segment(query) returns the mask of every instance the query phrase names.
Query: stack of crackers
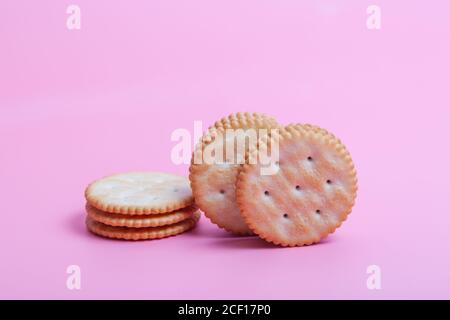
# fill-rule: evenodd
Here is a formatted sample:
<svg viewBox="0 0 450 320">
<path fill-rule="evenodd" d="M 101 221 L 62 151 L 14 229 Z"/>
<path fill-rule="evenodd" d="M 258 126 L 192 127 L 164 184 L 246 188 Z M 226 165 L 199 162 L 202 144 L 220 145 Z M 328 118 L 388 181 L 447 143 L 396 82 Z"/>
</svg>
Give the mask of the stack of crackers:
<svg viewBox="0 0 450 320">
<path fill-rule="evenodd" d="M 158 239 L 176 235 L 184 232 L 194 227 L 200 216 L 198 209 L 194 204 L 193 198 L 188 178 L 167 173 L 155 172 L 132 172 L 113 175 L 99 179 L 90 184 L 85 191 L 87 216 L 86 221 L 87 228 L 93 233 L 104 237 L 131 240 Z"/>
<path fill-rule="evenodd" d="M 190 168 L 190 181 L 196 204 L 213 223 L 226 230 L 239 235 L 248 235 L 255 234 L 266 241 L 283 246 L 298 246 L 312 244 L 318 242 L 339 227 L 351 211 L 356 198 L 357 184 L 356 172 L 350 154 L 340 140 L 323 128 L 307 124 L 294 124 L 283 126 L 272 117 L 257 113 L 237 113 L 221 119 L 208 129 L 196 147 Z M 237 141 L 242 133 L 234 135 L 225 134 L 231 130 L 246 132 L 249 128 L 257 132 L 257 139 L 244 144 L 244 148 L 237 148 Z M 262 174 L 265 165 L 260 161 L 261 155 L 275 152 L 276 148 L 277 160 L 271 164 L 273 173 Z M 232 158 L 222 155 L 215 160 L 214 153 L 206 151 L 211 150 L 234 150 Z M 205 153 L 214 158 L 205 160 Z"/>
</svg>

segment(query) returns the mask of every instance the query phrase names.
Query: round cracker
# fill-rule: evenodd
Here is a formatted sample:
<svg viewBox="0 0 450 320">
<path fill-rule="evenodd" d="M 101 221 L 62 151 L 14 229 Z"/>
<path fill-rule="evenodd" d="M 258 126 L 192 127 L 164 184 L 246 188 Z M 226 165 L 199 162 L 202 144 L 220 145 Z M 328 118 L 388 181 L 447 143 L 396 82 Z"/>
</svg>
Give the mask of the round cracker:
<svg viewBox="0 0 450 320">
<path fill-rule="evenodd" d="M 356 172 L 350 155 L 343 144 L 336 138 L 325 130 L 314 126 L 290 125 L 280 131 L 279 142 L 279 171 L 273 175 L 260 175 L 259 165 L 246 164 L 241 168 L 237 181 L 237 201 L 243 217 L 249 227 L 262 238 L 277 245 L 288 246 L 298 246 L 312 244 L 318 242 L 339 227 L 351 211 L 356 198 L 357 186 Z M 257 156 L 256 150 L 252 150 L 250 157 Z"/>
<path fill-rule="evenodd" d="M 251 235 L 252 233 L 243 219 L 236 201 L 235 188 L 237 176 L 241 165 L 235 161 L 231 160 L 224 164 L 219 164 L 215 163 L 211 164 L 205 163 L 196 164 L 194 160 L 197 154 L 200 159 L 205 147 L 213 143 L 221 143 L 223 144 L 234 143 L 234 139 L 229 140 L 223 139 L 216 139 L 218 136 L 226 138 L 225 130 L 230 129 L 269 129 L 281 127 L 276 120 L 263 114 L 255 113 L 238 113 L 221 119 L 205 133 L 201 140 L 197 145 L 189 169 L 190 173 L 189 177 L 196 204 L 214 224 L 228 231 L 238 235 Z M 235 150 L 236 151 L 244 151 L 243 158 L 248 150 Z"/>
<path fill-rule="evenodd" d="M 193 198 L 188 179 L 185 177 L 167 173 L 157 172 L 129 172 L 108 176 L 95 181 L 88 186 L 85 192 L 85 196 L 88 203 L 92 206 L 102 211 L 116 213 L 133 215 L 154 214 L 170 212 L 193 204 Z"/>
<path fill-rule="evenodd" d="M 173 236 L 187 231 L 195 226 L 200 216 L 199 212 L 195 212 L 193 217 L 174 224 L 164 226 L 154 227 L 135 228 L 111 226 L 102 223 L 94 220 L 88 216 L 86 218 L 86 225 L 89 231 L 100 236 L 110 238 L 128 240 L 143 240 L 158 239 Z"/>
<path fill-rule="evenodd" d="M 128 215 L 105 212 L 97 209 L 86 203 L 86 211 L 89 217 L 94 220 L 110 226 L 118 226 L 139 228 L 146 227 L 157 227 L 176 223 L 192 217 L 194 212 L 199 210 L 194 206 L 187 207 L 163 214 L 137 215 Z"/>
<path fill-rule="evenodd" d="M 280 127 L 280 125 L 274 117 L 262 113 L 252 112 L 238 112 L 227 116 L 222 118 L 214 123 L 209 129 L 213 128 L 236 129 L 243 128 L 241 129 L 250 128 L 271 128 Z"/>
</svg>

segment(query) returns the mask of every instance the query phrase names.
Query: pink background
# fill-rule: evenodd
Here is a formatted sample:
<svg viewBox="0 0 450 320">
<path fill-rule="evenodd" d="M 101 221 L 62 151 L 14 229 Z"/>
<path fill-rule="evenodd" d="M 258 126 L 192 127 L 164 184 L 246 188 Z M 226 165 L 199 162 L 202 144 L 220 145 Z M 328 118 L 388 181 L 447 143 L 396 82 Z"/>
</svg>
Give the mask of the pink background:
<svg viewBox="0 0 450 320">
<path fill-rule="evenodd" d="M 382 9 L 382 30 L 374 31 L 366 29 L 366 9 L 370 1 L 229 0 L 151 1 L 76 1 L 82 12 L 82 30 L 70 32 L 66 27 L 68 1 L 48 0 L 35 1 L 4 0 L 0 2 L 0 184 L 2 228 L 0 235 L 0 298 L 149 298 L 208 298 L 359 298 L 363 299 L 398 298 L 450 298 L 450 207 L 449 203 L 450 67 L 450 1 L 375 1 Z M 193 120 L 203 120 L 205 127 L 218 118 L 235 111 L 260 111 L 275 115 L 281 123 L 304 122 L 319 124 L 337 134 L 348 146 L 358 170 L 360 188 L 356 206 L 348 221 L 334 234 L 318 245 L 296 248 L 276 248 L 256 238 L 237 238 L 224 233 L 204 218 L 193 232 L 161 241 L 125 242 L 102 239 L 85 232 L 83 188 L 93 179 L 115 172 L 134 170 L 157 170 L 187 174 L 187 165 L 176 166 L 170 160 L 171 132 L 178 128 L 193 129 Z M 82 267 L 82 290 L 66 289 L 66 267 L 72 263 Z M 382 269 L 382 290 L 368 290 L 366 268 L 375 263 Z"/>
</svg>

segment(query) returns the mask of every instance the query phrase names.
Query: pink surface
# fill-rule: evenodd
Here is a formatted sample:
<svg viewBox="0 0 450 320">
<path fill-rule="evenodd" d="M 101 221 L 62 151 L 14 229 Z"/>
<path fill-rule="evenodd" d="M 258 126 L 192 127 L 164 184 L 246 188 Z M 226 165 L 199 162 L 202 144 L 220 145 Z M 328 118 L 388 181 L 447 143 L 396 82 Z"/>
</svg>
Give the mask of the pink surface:
<svg viewBox="0 0 450 320">
<path fill-rule="evenodd" d="M 0 184 L 2 228 L 0 235 L 0 298 L 149 298 L 294 298 L 450 298 L 450 206 L 449 202 L 450 68 L 450 3 L 446 1 L 376 1 L 382 11 L 382 28 L 377 32 L 366 28 L 368 1 L 231 0 L 227 1 L 76 1 L 82 12 L 82 30 L 69 32 L 66 27 L 66 1 L 0 1 Z M 205 126 L 220 117 L 235 111 L 259 111 L 273 114 L 282 122 L 308 122 L 318 124 L 337 134 L 350 149 L 359 173 L 359 195 L 353 212 L 338 232 L 316 246 L 278 249 L 256 238 L 235 238 L 218 229 L 203 217 L 196 231 L 161 241 L 127 242 L 107 240 L 88 234 L 84 227 L 84 186 L 97 177 L 116 172 L 134 170 L 157 170 L 187 174 L 187 166 L 172 164 L 170 132 L 178 128 L 193 129 L 193 120 L 203 120 Z M 73 264 L 81 266 L 81 290 L 66 289 L 66 266 Z M 382 290 L 368 290 L 366 268 L 374 263 L 382 269 Z"/>
</svg>

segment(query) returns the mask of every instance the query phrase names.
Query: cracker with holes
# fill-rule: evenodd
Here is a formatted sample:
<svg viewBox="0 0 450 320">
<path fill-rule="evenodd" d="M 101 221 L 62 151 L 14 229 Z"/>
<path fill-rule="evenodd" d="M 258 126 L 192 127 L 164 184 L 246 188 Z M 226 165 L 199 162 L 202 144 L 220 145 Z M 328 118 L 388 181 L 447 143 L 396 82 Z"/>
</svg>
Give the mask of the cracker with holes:
<svg viewBox="0 0 450 320">
<path fill-rule="evenodd" d="M 102 211 L 130 215 L 137 215 L 165 213 L 189 206 L 193 204 L 193 198 L 188 178 L 172 174 L 159 172 L 129 172 L 108 176 L 95 181 L 88 186 L 85 192 L 85 196 L 89 205 Z"/>
<path fill-rule="evenodd" d="M 335 136 L 320 128 L 308 125 L 290 125 L 279 131 L 279 156 L 278 171 L 272 175 L 260 175 L 260 164 L 246 164 L 241 168 L 237 181 L 237 189 L 236 193 L 237 201 L 242 216 L 251 230 L 265 240 L 281 246 L 299 246 L 312 244 L 318 242 L 339 227 L 351 211 L 355 201 L 357 188 L 356 172 L 350 155 L 343 144 Z M 258 151 L 254 148 L 250 153 L 250 157 L 257 157 Z"/>
<path fill-rule="evenodd" d="M 242 218 L 236 202 L 235 189 L 237 175 L 250 145 L 257 143 L 260 129 L 266 132 L 273 128 L 278 128 L 279 124 L 272 118 L 263 114 L 255 113 L 238 113 L 224 118 L 218 121 L 209 129 L 195 149 L 190 168 L 190 181 L 196 204 L 213 223 L 226 230 L 238 235 L 248 235 L 252 233 Z M 217 153 L 211 152 L 209 161 L 205 158 L 213 148 Z"/>
</svg>

